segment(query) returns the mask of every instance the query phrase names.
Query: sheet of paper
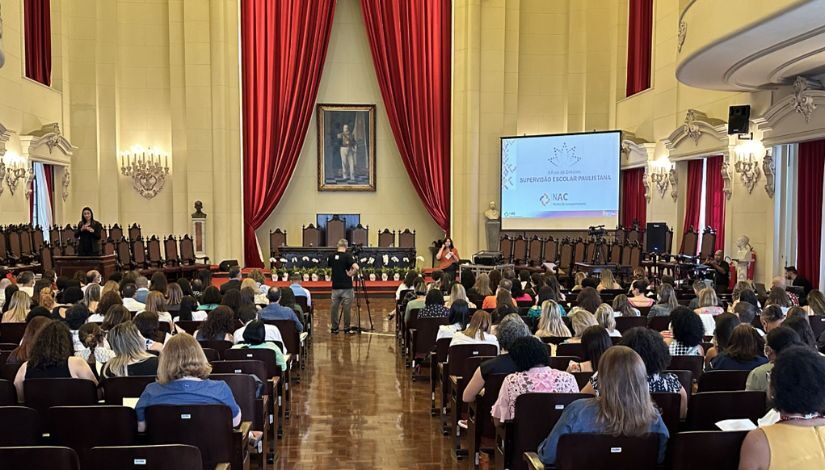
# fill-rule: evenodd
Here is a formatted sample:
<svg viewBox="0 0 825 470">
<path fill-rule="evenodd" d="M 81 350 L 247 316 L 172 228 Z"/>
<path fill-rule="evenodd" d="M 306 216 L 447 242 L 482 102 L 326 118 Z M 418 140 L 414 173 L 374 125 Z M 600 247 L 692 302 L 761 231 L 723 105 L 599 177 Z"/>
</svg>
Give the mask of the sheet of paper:
<svg viewBox="0 0 825 470">
<path fill-rule="evenodd" d="M 135 408 L 138 401 L 138 398 L 128 397 L 124 397 L 122 400 L 122 405 L 133 409 Z"/>
<path fill-rule="evenodd" d="M 718 428 L 723 431 L 744 431 L 756 429 L 756 425 L 752 421 L 748 419 L 727 419 L 729 420 L 724 420 L 714 423 Z"/>
</svg>

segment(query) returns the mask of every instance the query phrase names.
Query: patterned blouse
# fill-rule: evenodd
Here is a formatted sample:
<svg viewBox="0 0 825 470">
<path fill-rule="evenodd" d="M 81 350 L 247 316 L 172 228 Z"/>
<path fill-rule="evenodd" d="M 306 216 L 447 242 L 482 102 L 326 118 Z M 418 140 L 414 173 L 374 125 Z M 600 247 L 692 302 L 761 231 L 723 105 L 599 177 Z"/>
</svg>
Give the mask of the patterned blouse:
<svg viewBox="0 0 825 470">
<path fill-rule="evenodd" d="M 434 318 L 449 317 L 449 310 L 442 305 L 427 305 L 419 311 L 418 316 L 419 319 L 424 318 Z"/>
<path fill-rule="evenodd" d="M 685 345 L 681 343 L 674 338 L 669 346 L 669 351 L 672 356 L 702 356 L 701 345 L 697 345 L 692 347 Z"/>
<path fill-rule="evenodd" d="M 576 380 L 572 374 L 544 366 L 532 368 L 525 372 L 518 372 L 508 375 L 503 382 L 497 400 L 491 409 L 491 415 L 501 421 L 511 420 L 514 416 L 514 409 L 516 398 L 521 394 L 533 392 L 562 393 L 578 393 L 579 389 Z"/>
<path fill-rule="evenodd" d="M 666 373 L 662 374 L 653 374 L 648 376 L 649 393 L 679 393 L 682 387 L 682 386 L 676 375 L 671 373 Z M 589 382 L 598 395 L 598 371 L 590 378 Z"/>
</svg>

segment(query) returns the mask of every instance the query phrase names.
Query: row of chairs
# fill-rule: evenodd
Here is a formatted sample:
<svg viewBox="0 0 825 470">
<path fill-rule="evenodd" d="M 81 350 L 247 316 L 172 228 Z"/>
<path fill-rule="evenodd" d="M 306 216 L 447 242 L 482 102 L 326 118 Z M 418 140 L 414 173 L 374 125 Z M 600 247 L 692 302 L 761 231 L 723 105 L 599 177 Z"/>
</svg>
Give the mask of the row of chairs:
<svg viewBox="0 0 825 470">
<path fill-rule="evenodd" d="M 200 449 L 196 446 L 176 444 L 162 445 L 121 446 L 97 446 L 89 449 L 87 463 L 84 469 L 94 470 L 123 469 L 163 470 L 174 470 L 184 468 L 190 470 L 204 470 Z M 55 446 L 19 446 L 15 447 L 0 447 L 0 461 L 4 462 L 4 468 L 26 468 L 32 470 L 77 470 L 81 469 L 78 455 L 71 447 Z M 225 465 L 215 465 L 215 470 L 221 470 L 229 467 Z"/>
</svg>

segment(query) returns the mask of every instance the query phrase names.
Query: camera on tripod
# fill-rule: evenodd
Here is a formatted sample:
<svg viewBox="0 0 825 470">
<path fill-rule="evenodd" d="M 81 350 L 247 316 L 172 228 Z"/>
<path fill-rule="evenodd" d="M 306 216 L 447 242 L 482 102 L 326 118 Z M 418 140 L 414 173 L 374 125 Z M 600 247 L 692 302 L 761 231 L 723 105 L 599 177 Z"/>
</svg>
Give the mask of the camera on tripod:
<svg viewBox="0 0 825 470">
<path fill-rule="evenodd" d="M 353 243 L 350 248 L 350 252 L 353 256 L 357 256 L 360 255 L 363 250 L 363 244 L 361 243 Z"/>
<path fill-rule="evenodd" d="M 588 229 L 588 235 L 592 237 L 601 238 L 605 237 L 607 233 L 606 228 L 605 230 L 605 225 L 599 225 L 597 226 L 590 226 Z"/>
</svg>

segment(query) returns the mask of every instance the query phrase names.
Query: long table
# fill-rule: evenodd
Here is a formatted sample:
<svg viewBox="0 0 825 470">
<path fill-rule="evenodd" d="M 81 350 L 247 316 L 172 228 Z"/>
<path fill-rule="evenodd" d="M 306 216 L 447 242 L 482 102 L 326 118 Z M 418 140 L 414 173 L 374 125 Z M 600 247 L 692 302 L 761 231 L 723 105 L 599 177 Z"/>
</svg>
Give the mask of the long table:
<svg viewBox="0 0 825 470">
<path fill-rule="evenodd" d="M 382 268 L 411 268 L 415 266 L 416 258 L 416 252 L 414 248 L 379 247 L 363 247 L 355 259 L 361 267 Z M 336 251 L 336 247 L 279 247 L 277 261 L 283 267 L 287 269 L 304 268 L 327 268 L 327 258 Z"/>
</svg>

